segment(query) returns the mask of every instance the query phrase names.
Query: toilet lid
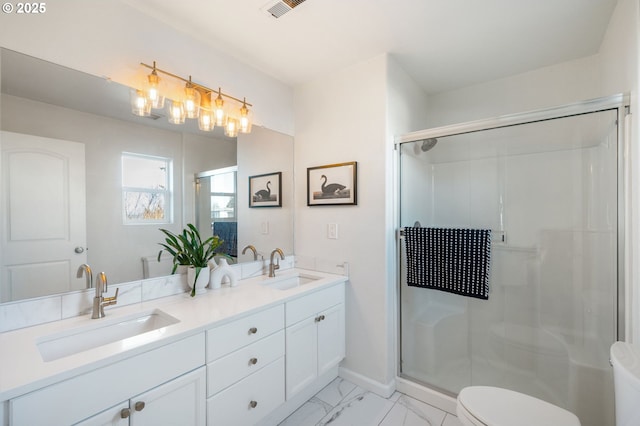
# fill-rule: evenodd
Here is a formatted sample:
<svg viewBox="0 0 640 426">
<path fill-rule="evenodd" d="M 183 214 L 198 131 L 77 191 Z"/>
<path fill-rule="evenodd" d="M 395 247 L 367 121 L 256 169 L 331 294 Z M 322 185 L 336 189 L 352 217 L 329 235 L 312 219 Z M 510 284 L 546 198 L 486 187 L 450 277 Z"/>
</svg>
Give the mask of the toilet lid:
<svg viewBox="0 0 640 426">
<path fill-rule="evenodd" d="M 578 418 L 571 412 L 536 398 L 506 389 L 486 386 L 472 386 L 462 389 L 458 396 L 458 403 L 471 415 L 484 424 L 490 426 L 538 426 L 543 425 L 566 426 L 581 426 Z"/>
</svg>

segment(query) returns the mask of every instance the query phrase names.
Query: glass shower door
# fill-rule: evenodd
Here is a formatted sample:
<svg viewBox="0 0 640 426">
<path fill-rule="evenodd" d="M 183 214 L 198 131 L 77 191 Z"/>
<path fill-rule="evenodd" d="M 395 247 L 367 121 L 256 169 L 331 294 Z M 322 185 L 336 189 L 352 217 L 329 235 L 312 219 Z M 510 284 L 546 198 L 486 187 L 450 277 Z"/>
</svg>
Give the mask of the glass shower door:
<svg viewBox="0 0 640 426">
<path fill-rule="evenodd" d="M 612 380 L 608 359 L 608 348 L 616 339 L 618 201 L 617 196 L 617 113 L 616 109 L 402 144 L 400 148 L 400 219 L 402 227 L 415 226 L 445 228 L 492 229 L 492 238 L 489 300 L 483 300 L 407 285 L 405 249 L 400 240 L 401 356 L 400 372 L 402 376 L 452 394 L 469 385 L 498 386 L 529 394 L 574 411 L 585 425 L 607 425 L 613 422 Z"/>
</svg>

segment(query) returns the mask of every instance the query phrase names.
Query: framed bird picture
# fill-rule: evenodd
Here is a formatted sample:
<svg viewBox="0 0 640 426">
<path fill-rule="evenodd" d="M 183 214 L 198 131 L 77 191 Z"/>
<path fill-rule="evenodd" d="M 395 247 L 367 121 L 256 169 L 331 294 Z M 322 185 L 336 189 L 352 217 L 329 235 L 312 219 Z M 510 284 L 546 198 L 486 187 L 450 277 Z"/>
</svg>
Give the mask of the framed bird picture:
<svg viewBox="0 0 640 426">
<path fill-rule="evenodd" d="M 357 162 L 350 162 L 307 168 L 307 206 L 333 205 L 357 205 Z"/>
<path fill-rule="evenodd" d="M 282 207 L 282 200 L 281 196 L 282 190 L 282 172 L 276 172 L 272 173 L 264 174 L 261 175 L 249 176 L 249 208 L 262 207 Z"/>
</svg>

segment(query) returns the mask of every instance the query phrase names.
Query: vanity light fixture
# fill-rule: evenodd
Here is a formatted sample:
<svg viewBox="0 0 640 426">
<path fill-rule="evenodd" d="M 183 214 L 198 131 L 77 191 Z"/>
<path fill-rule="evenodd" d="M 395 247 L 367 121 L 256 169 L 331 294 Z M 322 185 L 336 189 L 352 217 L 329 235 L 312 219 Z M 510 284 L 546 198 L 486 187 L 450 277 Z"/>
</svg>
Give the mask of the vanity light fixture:
<svg viewBox="0 0 640 426">
<path fill-rule="evenodd" d="M 152 66 L 141 62 L 141 65 L 152 70 L 142 88 L 131 89 L 131 107 L 134 114 L 141 116 L 149 116 L 151 108 L 158 109 L 163 108 L 166 99 L 169 105 L 168 121 L 175 124 L 183 124 L 186 118 L 197 119 L 199 128 L 204 131 L 211 131 L 216 126 L 224 127 L 225 135 L 235 137 L 240 133 L 250 133 L 252 124 L 251 112 L 249 108 L 253 106 L 244 98 L 241 100 L 222 92 L 220 88 L 216 91 L 192 81 L 191 76 L 187 79 L 157 68 L 155 60 Z M 185 83 L 184 89 L 177 95 L 170 95 L 163 80 L 159 77 L 159 73 L 181 81 Z M 235 102 L 239 105 L 236 113 L 231 113 L 227 104 L 228 99 Z M 213 98 L 214 93 L 217 97 Z"/>
</svg>

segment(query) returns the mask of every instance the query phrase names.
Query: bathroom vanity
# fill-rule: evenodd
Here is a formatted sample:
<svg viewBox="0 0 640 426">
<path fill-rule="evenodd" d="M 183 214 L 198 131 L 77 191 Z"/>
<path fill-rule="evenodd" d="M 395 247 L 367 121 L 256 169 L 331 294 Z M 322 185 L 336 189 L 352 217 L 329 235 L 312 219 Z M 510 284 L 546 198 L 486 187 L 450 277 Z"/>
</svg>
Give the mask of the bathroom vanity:
<svg viewBox="0 0 640 426">
<path fill-rule="evenodd" d="M 227 287 L 192 298 L 183 294 L 125 307 L 108 310 L 105 318 L 93 320 L 84 316 L 0 334 L 0 417 L 2 425 L 101 424 L 175 424 L 194 425 L 217 424 L 259 424 L 268 414 L 280 420 L 295 409 L 308 393 L 337 375 L 337 365 L 344 357 L 344 301 L 346 276 L 293 269 L 280 272 L 275 279 L 262 276 L 241 280 L 237 287 Z"/>
</svg>

